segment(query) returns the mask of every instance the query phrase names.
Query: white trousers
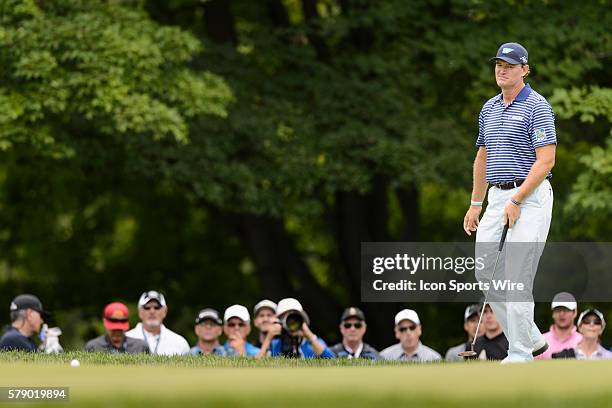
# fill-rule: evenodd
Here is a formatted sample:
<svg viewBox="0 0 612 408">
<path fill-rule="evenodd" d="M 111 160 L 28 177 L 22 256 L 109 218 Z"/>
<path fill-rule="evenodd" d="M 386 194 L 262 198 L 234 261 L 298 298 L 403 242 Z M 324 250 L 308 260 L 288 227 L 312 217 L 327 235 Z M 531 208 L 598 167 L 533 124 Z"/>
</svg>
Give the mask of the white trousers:
<svg viewBox="0 0 612 408">
<path fill-rule="evenodd" d="M 530 284 L 528 292 L 531 296 L 535 272 L 547 238 L 552 217 L 553 193 L 549 180 L 545 180 L 523 201 L 519 218 L 513 227 L 508 231 L 506 243 L 535 243 L 527 245 L 506 245 L 500 258 L 495 274 L 495 281 L 499 278 L 517 278 Z M 534 320 L 534 303 L 532 298 L 519 301 L 491 301 L 490 305 L 509 342 L 508 361 L 533 361 L 532 353 L 534 348 L 544 345 L 544 339 Z M 476 237 L 476 255 L 481 256 L 486 253 L 486 267 L 482 272 L 485 280 L 490 280 L 492 271 L 503 229 L 503 213 L 505 206 L 518 189 L 502 190 L 492 186 L 488 191 L 487 207 L 478 227 Z M 483 278 L 477 274 L 477 279 Z"/>
</svg>

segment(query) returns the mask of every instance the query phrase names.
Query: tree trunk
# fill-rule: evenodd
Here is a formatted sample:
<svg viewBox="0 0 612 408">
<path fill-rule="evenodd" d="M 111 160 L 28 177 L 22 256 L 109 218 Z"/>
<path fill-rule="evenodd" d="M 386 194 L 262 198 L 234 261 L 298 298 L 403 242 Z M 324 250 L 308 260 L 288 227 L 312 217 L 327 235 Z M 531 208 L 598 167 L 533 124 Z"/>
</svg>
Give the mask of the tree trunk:
<svg viewBox="0 0 612 408">
<path fill-rule="evenodd" d="M 420 223 L 419 202 L 420 194 L 415 184 L 401 189 L 397 189 L 396 193 L 404 218 L 404 223 L 401 235 L 399 240 L 406 242 L 413 242 L 418 241 L 419 237 Z"/>
<path fill-rule="evenodd" d="M 226 0 L 211 0 L 204 2 L 204 22 L 207 34 L 214 42 L 221 43 L 230 43 L 236 45 L 238 42 L 235 27 L 234 18 L 230 8 L 230 1 Z"/>
<path fill-rule="evenodd" d="M 334 327 L 341 312 L 341 307 L 334 299 L 333 295 L 318 284 L 296 247 L 292 238 L 285 229 L 282 220 L 264 216 L 244 215 L 242 219 L 244 239 L 251 253 L 262 287 L 262 296 L 271 298 L 277 301 L 282 298 L 289 297 L 295 297 L 301 302 L 307 313 L 317 318 L 312 323 L 318 328 L 322 327 L 329 330 Z"/>
<path fill-rule="evenodd" d="M 349 277 L 350 304 L 362 307 L 367 318 L 368 330 L 366 341 L 379 349 L 392 344 L 395 340 L 393 334 L 393 317 L 398 308 L 394 303 L 361 303 L 361 243 L 371 241 L 389 241 L 387 229 L 388 207 L 387 184 L 383 177 L 376 177 L 373 181 L 373 188 L 371 192 L 365 195 L 352 192 L 342 192 L 336 194 L 336 234 L 341 261 Z"/>
</svg>

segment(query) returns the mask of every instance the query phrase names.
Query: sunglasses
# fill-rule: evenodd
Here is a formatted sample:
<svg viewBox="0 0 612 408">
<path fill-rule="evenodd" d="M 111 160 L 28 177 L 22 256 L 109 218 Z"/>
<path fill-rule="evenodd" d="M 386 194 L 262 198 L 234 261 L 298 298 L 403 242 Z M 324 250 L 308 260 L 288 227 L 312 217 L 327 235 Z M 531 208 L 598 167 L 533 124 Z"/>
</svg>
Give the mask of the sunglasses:
<svg viewBox="0 0 612 408">
<path fill-rule="evenodd" d="M 122 323 L 127 322 L 130 320 L 126 319 L 108 318 L 106 318 L 104 319 L 110 322 L 117 323 Z"/>
<path fill-rule="evenodd" d="M 198 323 L 197 324 L 210 328 L 211 327 L 216 327 L 220 326 L 217 322 L 210 320 L 205 320 Z"/>
<path fill-rule="evenodd" d="M 242 322 L 240 323 L 226 323 L 227 326 L 231 328 L 240 327 L 245 327 L 246 325 L 246 323 Z"/>
<path fill-rule="evenodd" d="M 403 333 L 407 331 L 407 330 L 414 331 L 416 330 L 417 326 L 415 325 L 411 325 L 409 326 L 402 326 L 398 327 L 399 332 Z"/>
<path fill-rule="evenodd" d="M 597 319 L 586 319 L 582 321 L 582 324 L 589 325 L 594 325 L 598 326 L 602 325 L 602 324 L 601 320 Z"/>
<path fill-rule="evenodd" d="M 343 327 L 346 329 L 349 329 L 353 327 L 356 329 L 360 329 L 364 326 L 363 325 L 362 323 L 343 323 Z"/>
<path fill-rule="evenodd" d="M 149 311 L 147 310 L 155 309 L 153 310 L 158 310 L 162 309 L 162 306 L 157 305 L 155 306 L 143 306 L 143 309 Z"/>
</svg>

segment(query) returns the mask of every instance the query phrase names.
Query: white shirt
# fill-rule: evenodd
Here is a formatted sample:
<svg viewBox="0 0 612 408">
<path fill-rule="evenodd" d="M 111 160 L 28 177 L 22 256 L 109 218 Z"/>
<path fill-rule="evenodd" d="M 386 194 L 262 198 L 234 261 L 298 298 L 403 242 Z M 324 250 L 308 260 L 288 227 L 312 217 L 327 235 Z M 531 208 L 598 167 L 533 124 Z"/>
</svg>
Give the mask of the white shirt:
<svg viewBox="0 0 612 408">
<path fill-rule="evenodd" d="M 144 340 L 149 346 L 151 354 L 164 355 L 184 355 L 189 353 L 190 348 L 185 338 L 167 328 L 162 323 L 161 327 L 160 334 L 156 335 L 145 331 L 143 325 L 139 322 L 134 328 L 126 332 L 126 336 L 133 338 Z"/>
</svg>

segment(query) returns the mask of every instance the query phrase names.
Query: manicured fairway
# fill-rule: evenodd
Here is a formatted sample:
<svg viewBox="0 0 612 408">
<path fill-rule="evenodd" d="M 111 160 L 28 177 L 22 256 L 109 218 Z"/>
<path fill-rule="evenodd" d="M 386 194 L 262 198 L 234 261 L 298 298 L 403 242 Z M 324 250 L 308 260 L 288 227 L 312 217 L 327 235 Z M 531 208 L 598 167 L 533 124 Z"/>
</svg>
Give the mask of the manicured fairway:
<svg viewBox="0 0 612 408">
<path fill-rule="evenodd" d="M 0 356 L 0 386 L 70 386 L 70 402 L 64 405 L 96 407 L 108 406 L 185 407 L 190 406 L 219 407 L 398 407 L 403 406 L 464 407 L 481 406 L 494 407 L 579 407 L 612 405 L 611 362 L 549 361 L 523 365 L 501 366 L 496 363 L 475 362 L 471 363 L 417 365 L 405 364 L 364 365 L 318 361 L 308 362 L 269 360 L 259 362 L 241 359 L 162 359 L 149 356 L 142 358 L 127 358 L 123 356 L 77 355 L 31 357 L 13 354 Z M 67 362 L 75 356 L 81 360 L 81 367 L 71 368 Z"/>
</svg>

